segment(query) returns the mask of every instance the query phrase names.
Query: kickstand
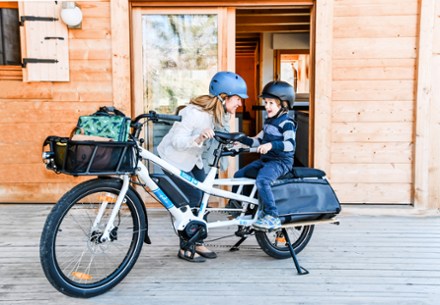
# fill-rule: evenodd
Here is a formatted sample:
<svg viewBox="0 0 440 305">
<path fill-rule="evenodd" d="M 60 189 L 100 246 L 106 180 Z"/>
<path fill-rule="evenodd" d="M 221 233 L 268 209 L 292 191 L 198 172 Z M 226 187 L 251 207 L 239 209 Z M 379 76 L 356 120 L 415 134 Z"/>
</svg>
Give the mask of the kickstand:
<svg viewBox="0 0 440 305">
<path fill-rule="evenodd" d="M 309 271 L 306 269 L 300 266 L 298 261 L 293 247 L 290 241 L 290 239 L 287 232 L 285 228 L 282 228 L 282 232 L 286 240 L 290 252 L 296 268 L 299 275 L 304 275 L 309 274 Z"/>
<path fill-rule="evenodd" d="M 237 251 L 239 250 L 239 246 L 247 239 L 247 236 L 242 237 L 237 243 L 236 243 L 231 247 L 229 251 L 234 252 L 232 251 Z"/>
</svg>

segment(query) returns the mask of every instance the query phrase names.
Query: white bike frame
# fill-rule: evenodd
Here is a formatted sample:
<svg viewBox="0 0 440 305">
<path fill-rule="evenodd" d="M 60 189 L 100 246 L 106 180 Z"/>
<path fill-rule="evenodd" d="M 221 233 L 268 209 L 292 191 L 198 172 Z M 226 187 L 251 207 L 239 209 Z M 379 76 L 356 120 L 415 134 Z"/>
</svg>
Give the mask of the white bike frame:
<svg viewBox="0 0 440 305">
<path fill-rule="evenodd" d="M 138 145 L 140 159 L 139 157 L 135 174 L 151 191 L 165 208 L 167 209 L 174 218 L 174 228 L 177 230 L 183 230 L 190 221 L 196 220 L 205 223 L 208 229 L 233 225 L 237 225 L 250 226 L 257 218 L 257 213 L 253 216 L 243 214 L 249 204 L 258 206 L 258 200 L 255 196 L 257 190 L 255 183 L 255 179 L 245 178 L 230 178 L 216 179 L 218 169 L 213 166 L 203 182 L 197 180 L 183 171 L 165 161 L 148 150 L 143 148 Z M 181 180 L 200 190 L 204 193 L 197 217 L 194 215 L 190 208 L 186 207 L 177 208 L 174 204 L 159 187 L 150 176 L 149 169 L 143 164 L 142 160 L 150 161 L 174 175 Z M 243 202 L 245 205 L 240 216 L 229 220 L 219 221 L 207 223 L 203 218 L 207 210 L 213 211 L 215 210 L 228 211 L 228 210 L 237 212 L 237 209 L 230 209 L 222 208 L 216 209 L 207 207 L 210 196 L 215 196 L 229 199 L 233 199 Z M 111 216 L 108 222 L 101 240 L 107 240 L 113 227 L 114 220 L 128 190 L 130 181 L 130 175 L 122 175 L 123 185 L 117 199 Z M 245 185 L 253 185 L 252 190 L 249 196 L 241 195 L 240 193 Z M 238 186 L 237 192 L 228 191 L 220 188 L 222 186 Z M 100 219 L 94 220 L 98 224 Z M 106 208 L 103 204 L 102 208 Z"/>
</svg>

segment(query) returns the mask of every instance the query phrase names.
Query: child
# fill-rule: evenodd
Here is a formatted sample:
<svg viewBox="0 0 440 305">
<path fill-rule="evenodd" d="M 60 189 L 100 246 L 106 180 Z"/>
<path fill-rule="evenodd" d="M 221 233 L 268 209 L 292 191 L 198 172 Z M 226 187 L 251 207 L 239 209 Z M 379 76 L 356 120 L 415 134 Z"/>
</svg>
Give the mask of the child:
<svg viewBox="0 0 440 305">
<path fill-rule="evenodd" d="M 253 138 L 246 137 L 239 142 L 252 147 L 258 147 L 257 152 L 261 154 L 260 159 L 249 164 L 235 173 L 234 177 L 256 177 L 256 184 L 263 209 L 257 220 L 253 225 L 256 230 L 269 231 L 280 229 L 281 224 L 271 188 L 271 183 L 291 170 L 293 163 L 295 148 L 296 123 L 288 116 L 288 110 L 294 105 L 295 94 L 292 86 L 286 82 L 282 81 L 272 81 L 264 86 L 262 93 L 259 97 L 263 99 L 268 118 L 264 122 L 263 130 Z"/>
</svg>

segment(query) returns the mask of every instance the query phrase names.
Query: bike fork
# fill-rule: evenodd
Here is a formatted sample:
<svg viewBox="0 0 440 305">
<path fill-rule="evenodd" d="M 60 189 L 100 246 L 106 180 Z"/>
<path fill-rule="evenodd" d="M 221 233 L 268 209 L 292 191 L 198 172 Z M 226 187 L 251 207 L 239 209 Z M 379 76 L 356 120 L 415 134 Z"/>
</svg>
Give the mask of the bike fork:
<svg viewBox="0 0 440 305">
<path fill-rule="evenodd" d="M 128 175 L 123 175 L 123 182 L 121 190 L 118 196 L 110 216 L 103 233 L 99 240 L 101 242 L 105 242 L 109 240 L 111 232 L 114 228 L 114 221 L 124 199 L 129 187 L 130 179 Z M 96 218 L 92 227 L 92 231 L 97 227 L 101 219 L 108 204 L 108 201 L 104 201 L 101 205 Z"/>
</svg>

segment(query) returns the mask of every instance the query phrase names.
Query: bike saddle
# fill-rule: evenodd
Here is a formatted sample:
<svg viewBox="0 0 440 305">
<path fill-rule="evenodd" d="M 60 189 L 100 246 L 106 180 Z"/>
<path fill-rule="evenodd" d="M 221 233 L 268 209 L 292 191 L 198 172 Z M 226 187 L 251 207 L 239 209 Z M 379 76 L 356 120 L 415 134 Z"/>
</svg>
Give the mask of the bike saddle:
<svg viewBox="0 0 440 305">
<path fill-rule="evenodd" d="M 242 138 L 246 136 L 244 133 L 240 132 L 236 132 L 232 133 L 222 132 L 216 131 L 214 137 L 218 142 L 225 144 L 232 143 L 238 141 Z"/>
</svg>

